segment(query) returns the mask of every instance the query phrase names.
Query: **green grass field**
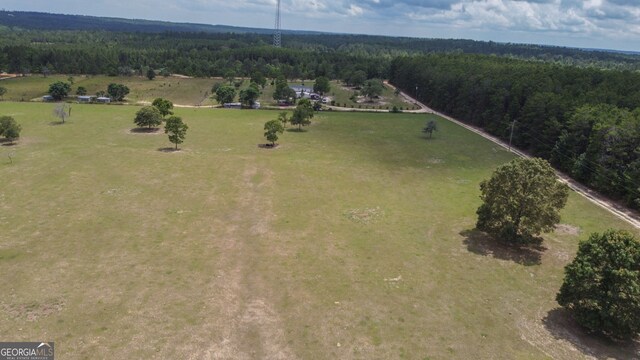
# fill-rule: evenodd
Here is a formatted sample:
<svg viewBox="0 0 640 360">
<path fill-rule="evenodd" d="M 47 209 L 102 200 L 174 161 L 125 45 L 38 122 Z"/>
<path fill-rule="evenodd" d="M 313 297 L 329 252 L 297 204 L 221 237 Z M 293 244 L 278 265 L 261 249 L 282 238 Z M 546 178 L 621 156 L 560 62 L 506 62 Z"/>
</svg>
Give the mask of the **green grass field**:
<svg viewBox="0 0 640 360">
<path fill-rule="evenodd" d="M 638 344 L 614 344 L 583 333 L 558 309 L 554 299 L 562 280 L 564 265 L 574 257 L 578 241 L 593 231 L 630 227 L 573 193 L 563 214 L 563 230 L 545 237 L 543 250 L 516 251 L 495 244 L 473 230 L 479 193 L 478 183 L 513 155 L 482 138 L 440 118 L 434 139 L 426 139 L 420 131 L 429 116 L 404 114 L 320 113 L 306 132 L 284 132 L 276 150 L 261 149 L 263 124 L 278 112 L 199 109 L 176 109 L 190 127 L 181 152 L 163 151 L 171 145 L 164 134 L 130 133 L 136 107 L 77 105 L 67 125 L 54 125 L 53 104 L 2 103 L 0 114 L 14 116 L 24 129 L 18 146 L 0 146 L 0 273 L 0 313 L 0 338 L 13 341 L 55 341 L 59 358 L 253 359 L 463 359 L 618 358 L 637 358 Z M 6 156 L 13 152 L 12 165 Z"/>
<path fill-rule="evenodd" d="M 158 76 L 152 82 L 145 77 L 120 77 L 98 76 L 74 76 L 74 81 L 70 95 L 75 95 L 79 86 L 85 87 L 88 94 L 94 94 L 99 91 L 105 91 L 110 83 L 120 83 L 130 87 L 130 94 L 125 98 L 129 103 L 144 102 L 150 102 L 159 97 L 167 98 L 177 104 L 195 106 L 203 106 L 216 104 L 210 98 L 211 89 L 214 83 L 221 81 L 216 79 L 165 77 Z M 57 81 L 68 82 L 68 75 L 54 75 L 46 78 L 34 75 L 29 77 L 9 79 L 0 81 L 0 86 L 7 88 L 7 92 L 3 99 L 13 101 L 29 101 L 34 100 L 39 101 L 42 96 L 46 95 L 50 84 Z"/>
</svg>

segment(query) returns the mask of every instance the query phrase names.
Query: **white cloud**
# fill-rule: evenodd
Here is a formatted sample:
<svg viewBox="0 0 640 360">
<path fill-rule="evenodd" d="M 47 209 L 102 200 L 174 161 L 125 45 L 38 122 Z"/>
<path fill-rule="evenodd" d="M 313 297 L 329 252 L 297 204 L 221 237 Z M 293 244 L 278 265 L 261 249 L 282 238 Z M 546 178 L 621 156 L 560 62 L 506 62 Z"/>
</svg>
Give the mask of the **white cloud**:
<svg viewBox="0 0 640 360">
<path fill-rule="evenodd" d="M 363 8 L 353 4 L 351 4 L 348 9 L 347 11 L 349 15 L 354 16 L 359 16 L 363 14 L 364 12 Z"/>
</svg>

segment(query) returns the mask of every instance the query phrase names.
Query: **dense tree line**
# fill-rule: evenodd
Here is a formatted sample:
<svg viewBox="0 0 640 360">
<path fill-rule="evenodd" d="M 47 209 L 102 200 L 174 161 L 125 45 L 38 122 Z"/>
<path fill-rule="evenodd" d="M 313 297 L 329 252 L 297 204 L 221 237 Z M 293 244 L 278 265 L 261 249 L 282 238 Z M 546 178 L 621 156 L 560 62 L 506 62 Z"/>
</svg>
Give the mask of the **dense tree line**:
<svg viewBox="0 0 640 360">
<path fill-rule="evenodd" d="M 290 30 L 285 30 L 284 46 L 291 48 L 325 52 L 334 51 L 346 54 L 387 58 L 411 54 L 434 53 L 444 52 L 451 53 L 489 54 L 550 62 L 568 65 L 590 66 L 599 68 L 640 69 L 640 54 L 627 52 L 612 52 L 584 49 L 526 44 L 502 43 L 457 39 L 428 39 L 401 37 L 335 34 Z M 114 33 L 145 34 L 179 33 L 181 37 L 206 39 L 212 41 L 231 36 L 236 38 L 240 44 L 254 43 L 271 44 L 272 29 L 247 28 L 228 26 L 112 18 L 27 12 L 0 11 L 0 27 L 4 25 L 12 31 L 4 31 L 3 36 L 14 36 L 9 32 L 18 33 L 39 33 L 46 37 L 57 30 L 67 30 L 65 37 L 69 38 L 69 33 L 109 32 Z M 159 41 L 153 45 L 163 45 Z"/>
<path fill-rule="evenodd" d="M 449 54 L 398 58 L 393 61 L 390 72 L 390 81 L 430 106 L 473 125 L 478 126 L 503 139 L 509 139 L 513 127 L 513 144 L 537 156 L 550 160 L 554 166 L 609 196 L 626 201 L 630 205 L 640 209 L 640 73 L 628 71 L 616 71 L 578 68 L 486 56 Z"/>
<path fill-rule="evenodd" d="M 293 48 L 275 48 L 269 45 L 269 37 L 256 34 L 221 34 L 167 33 L 159 34 L 64 31 L 10 31 L 5 29 L 0 35 L 0 70 L 16 73 L 60 73 L 73 74 L 146 75 L 149 68 L 200 77 L 217 76 L 238 76 L 249 77 L 258 72 L 272 79 L 282 74 L 288 78 L 315 78 L 321 76 L 332 78 L 346 77 L 348 72 L 363 71 L 369 78 L 385 77 L 391 60 L 364 54 L 352 54 L 336 51 L 315 52 L 309 49 Z"/>
<path fill-rule="evenodd" d="M 640 55 L 521 44 L 505 44 L 467 40 L 421 39 L 358 35 L 304 34 L 287 34 L 284 48 L 277 49 L 270 46 L 272 40 L 269 34 L 243 33 L 178 32 L 182 27 L 176 27 L 174 32 L 119 32 L 103 30 L 32 30 L 0 26 L 0 70 L 16 73 L 63 73 L 124 75 L 136 73 L 145 76 L 152 69 L 195 76 L 223 76 L 229 72 L 237 76 L 251 76 L 256 70 L 269 77 L 275 77 L 274 72 L 292 78 L 314 78 L 320 76 L 344 79 L 355 71 L 362 71 L 367 79 L 387 77 L 391 59 L 401 56 L 429 53 L 460 53 L 493 54 L 503 57 L 527 59 L 564 65 L 579 65 L 584 67 L 639 70 L 640 66 Z"/>
</svg>

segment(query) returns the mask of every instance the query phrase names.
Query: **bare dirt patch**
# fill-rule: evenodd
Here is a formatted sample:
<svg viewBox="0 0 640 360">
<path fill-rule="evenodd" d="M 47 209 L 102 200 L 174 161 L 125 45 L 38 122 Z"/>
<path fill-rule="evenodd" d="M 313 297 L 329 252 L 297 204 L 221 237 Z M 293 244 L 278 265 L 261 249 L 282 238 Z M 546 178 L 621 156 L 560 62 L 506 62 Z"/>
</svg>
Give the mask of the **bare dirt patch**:
<svg viewBox="0 0 640 360">
<path fill-rule="evenodd" d="M 556 225 L 555 231 L 557 234 L 564 235 L 570 235 L 575 236 L 580 235 L 581 232 L 579 227 L 574 226 L 567 224 L 560 224 Z"/>
<path fill-rule="evenodd" d="M 378 207 L 373 208 L 352 209 L 345 211 L 344 216 L 348 219 L 352 221 L 357 223 L 368 224 L 383 216 L 384 212 Z"/>
<path fill-rule="evenodd" d="M 10 318 L 24 320 L 31 322 L 38 321 L 36 320 L 61 312 L 67 303 L 62 299 L 50 299 L 43 302 L 35 302 L 16 304 L 1 304 L 0 309 Z"/>
</svg>

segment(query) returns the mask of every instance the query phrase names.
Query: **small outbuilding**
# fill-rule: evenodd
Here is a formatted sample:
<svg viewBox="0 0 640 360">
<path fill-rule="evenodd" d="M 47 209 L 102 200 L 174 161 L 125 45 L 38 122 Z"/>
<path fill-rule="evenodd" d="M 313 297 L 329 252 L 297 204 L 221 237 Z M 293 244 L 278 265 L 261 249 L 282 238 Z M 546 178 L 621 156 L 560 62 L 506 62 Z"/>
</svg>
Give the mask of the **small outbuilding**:
<svg viewBox="0 0 640 360">
<path fill-rule="evenodd" d="M 242 108 L 242 104 L 238 102 L 234 102 L 236 103 L 224 103 L 223 106 L 224 108 L 231 109 L 240 109 Z"/>
<path fill-rule="evenodd" d="M 49 95 L 44 95 L 46 96 L 42 96 L 42 101 L 45 102 L 50 102 L 54 101 L 54 100 L 53 96 Z"/>
<path fill-rule="evenodd" d="M 91 103 L 95 97 L 96 96 L 79 96 L 77 97 L 78 103 Z"/>
<path fill-rule="evenodd" d="M 96 102 L 101 103 L 110 103 L 111 101 L 112 100 L 108 97 L 98 97 L 96 100 Z"/>
</svg>

